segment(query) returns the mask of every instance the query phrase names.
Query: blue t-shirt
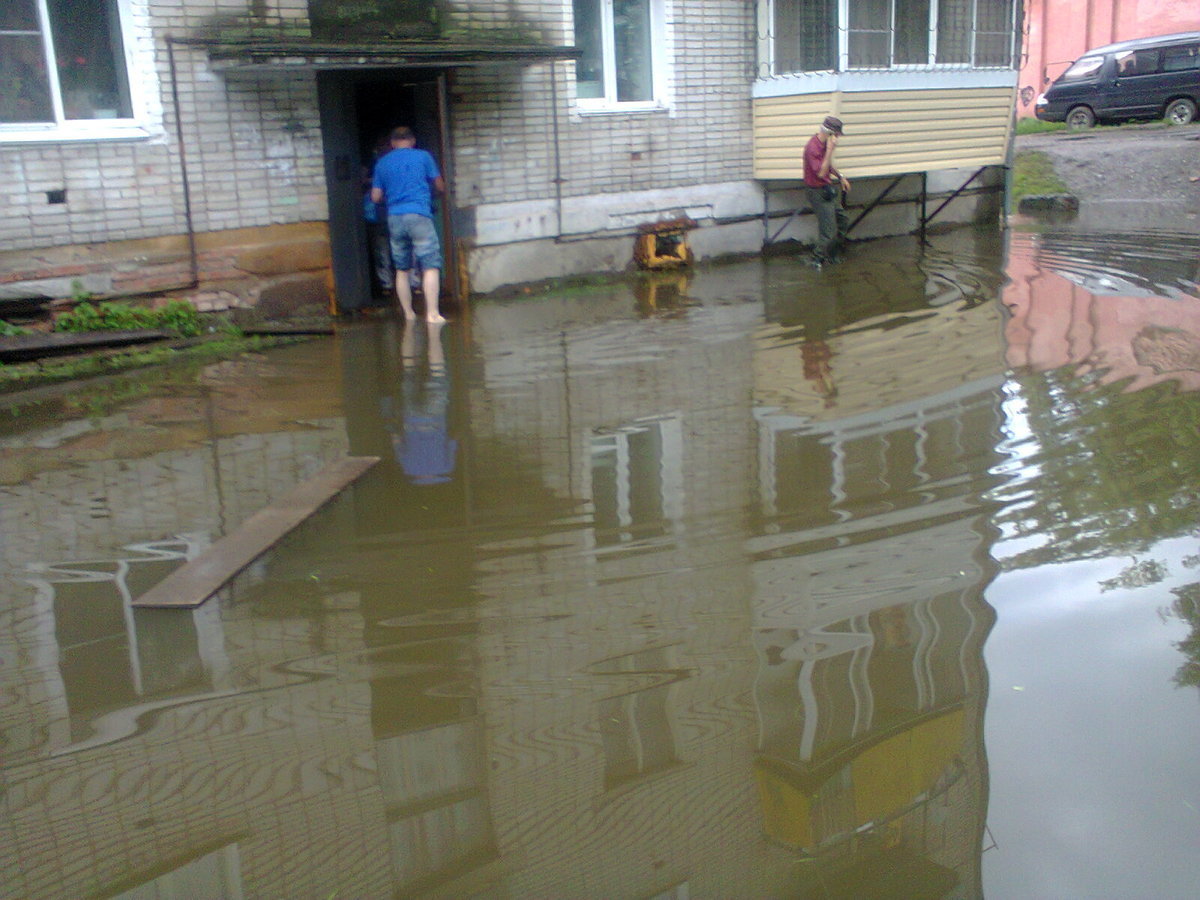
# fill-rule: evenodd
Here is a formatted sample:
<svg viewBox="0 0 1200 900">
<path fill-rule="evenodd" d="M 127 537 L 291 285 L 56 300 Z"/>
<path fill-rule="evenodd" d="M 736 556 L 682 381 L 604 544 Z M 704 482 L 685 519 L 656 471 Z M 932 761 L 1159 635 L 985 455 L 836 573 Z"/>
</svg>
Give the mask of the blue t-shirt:
<svg viewBox="0 0 1200 900">
<path fill-rule="evenodd" d="M 383 190 L 388 216 L 412 213 L 432 217 L 432 182 L 440 176 L 436 162 L 428 152 L 417 148 L 398 148 L 390 151 L 376 162 L 374 174 L 373 186 Z"/>
</svg>

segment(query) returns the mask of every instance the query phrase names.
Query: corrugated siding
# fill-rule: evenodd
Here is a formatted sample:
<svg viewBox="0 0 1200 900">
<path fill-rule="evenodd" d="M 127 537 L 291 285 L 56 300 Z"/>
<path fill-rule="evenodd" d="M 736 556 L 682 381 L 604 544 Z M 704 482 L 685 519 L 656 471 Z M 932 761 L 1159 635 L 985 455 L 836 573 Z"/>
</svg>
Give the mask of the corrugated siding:
<svg viewBox="0 0 1200 900">
<path fill-rule="evenodd" d="M 837 165 L 849 178 L 1004 164 L 1015 98 L 1013 88 L 975 88 L 947 90 L 926 90 L 809 94 L 753 100 L 754 172 L 755 179 L 801 179 L 803 147 L 825 115 L 834 112 L 844 120 L 847 132 L 838 149 Z"/>
</svg>

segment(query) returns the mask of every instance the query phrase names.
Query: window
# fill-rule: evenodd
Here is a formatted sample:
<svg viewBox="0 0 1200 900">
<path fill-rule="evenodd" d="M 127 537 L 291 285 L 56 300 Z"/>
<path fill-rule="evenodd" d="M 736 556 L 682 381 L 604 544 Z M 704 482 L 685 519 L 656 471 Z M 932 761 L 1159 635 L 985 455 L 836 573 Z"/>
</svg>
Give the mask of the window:
<svg viewBox="0 0 1200 900">
<path fill-rule="evenodd" d="M 769 7 L 772 25 L 771 48 L 774 75 L 796 72 L 883 69 L 902 67 L 967 66 L 979 68 L 1012 67 L 1015 30 L 1013 0 L 841 0 L 759 0 Z"/>
<path fill-rule="evenodd" d="M 1180 71 L 1200 68 L 1200 45 L 1192 45 L 1188 46 L 1178 46 L 1166 48 L 1163 53 L 1163 71 Z"/>
<path fill-rule="evenodd" d="M 662 66 L 663 22 L 661 0 L 574 0 L 575 44 L 582 54 L 576 63 L 577 98 L 581 108 L 650 108 L 658 105 L 661 98 L 659 83 Z"/>
<path fill-rule="evenodd" d="M 1160 55 L 1159 50 L 1141 50 L 1134 52 L 1120 53 L 1116 55 L 1118 77 L 1137 75 L 1152 74 L 1158 72 Z"/>
<path fill-rule="evenodd" d="M 1096 73 L 1102 66 L 1104 58 L 1097 56 L 1095 57 L 1084 57 L 1078 60 L 1065 71 L 1061 77 L 1064 80 L 1077 80 L 1086 78 Z"/>
<path fill-rule="evenodd" d="M 644 677 L 652 672 L 658 683 L 600 701 L 598 711 L 605 763 L 605 788 L 610 789 L 676 765 L 678 761 L 668 702 L 671 684 L 684 677 L 670 659 L 670 648 L 656 648 L 614 658 L 594 665 L 591 671 L 604 675 L 635 674 Z"/>
<path fill-rule="evenodd" d="M 119 5 L 123 0 L 5 0 L 0 5 L 0 131 L 78 128 L 80 123 L 105 125 L 134 117 Z"/>
<path fill-rule="evenodd" d="M 643 420 L 591 435 L 588 444 L 595 548 L 607 552 L 636 548 L 640 551 L 655 545 L 670 545 L 682 516 L 683 484 L 681 467 L 682 443 L 680 422 L 674 417 L 667 417 L 659 420 Z"/>
</svg>

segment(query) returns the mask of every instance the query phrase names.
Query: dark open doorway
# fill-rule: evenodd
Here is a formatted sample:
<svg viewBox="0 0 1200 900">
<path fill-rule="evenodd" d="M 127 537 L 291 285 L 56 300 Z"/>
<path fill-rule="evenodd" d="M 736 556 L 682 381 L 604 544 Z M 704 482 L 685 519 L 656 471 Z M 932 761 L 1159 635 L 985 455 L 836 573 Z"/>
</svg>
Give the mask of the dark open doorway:
<svg viewBox="0 0 1200 900">
<path fill-rule="evenodd" d="M 448 165 L 447 130 L 444 115 L 445 76 L 437 71 L 385 70 L 321 72 L 317 75 L 329 206 L 330 244 L 338 312 L 353 312 L 372 307 L 390 307 L 394 301 L 391 293 L 382 292 L 376 273 L 363 205 L 364 189 L 380 144 L 396 125 L 409 125 L 418 137 L 418 145 L 433 155 L 447 181 L 447 195 L 435 204 L 435 215 L 445 260 L 442 283 L 443 306 L 448 309 L 459 302 L 454 276 L 454 242 L 448 228 L 451 178 Z"/>
</svg>

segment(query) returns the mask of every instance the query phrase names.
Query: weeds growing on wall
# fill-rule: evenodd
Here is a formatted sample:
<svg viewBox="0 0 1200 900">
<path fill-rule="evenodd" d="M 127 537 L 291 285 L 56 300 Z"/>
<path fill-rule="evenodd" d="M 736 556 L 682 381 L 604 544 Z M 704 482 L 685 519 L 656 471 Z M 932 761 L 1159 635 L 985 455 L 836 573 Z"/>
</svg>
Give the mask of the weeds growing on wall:
<svg viewBox="0 0 1200 900">
<path fill-rule="evenodd" d="M 164 329 L 184 337 L 193 337 L 203 332 L 203 326 L 200 315 L 192 305 L 183 300 L 172 300 L 160 308 L 150 309 L 135 307 L 119 302 L 107 301 L 98 303 L 82 302 L 72 310 L 59 316 L 54 325 L 54 331 L 71 333 L 152 329 Z"/>
</svg>

